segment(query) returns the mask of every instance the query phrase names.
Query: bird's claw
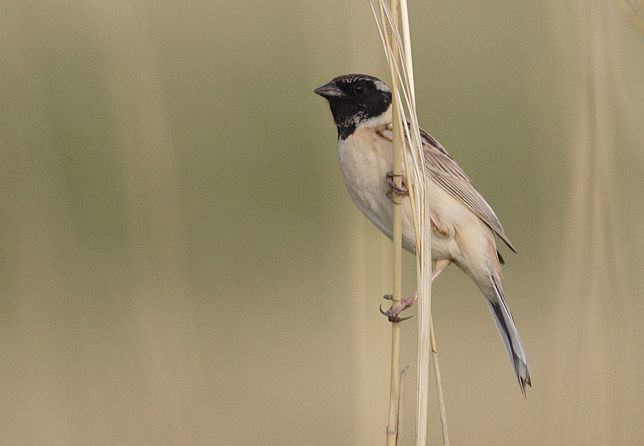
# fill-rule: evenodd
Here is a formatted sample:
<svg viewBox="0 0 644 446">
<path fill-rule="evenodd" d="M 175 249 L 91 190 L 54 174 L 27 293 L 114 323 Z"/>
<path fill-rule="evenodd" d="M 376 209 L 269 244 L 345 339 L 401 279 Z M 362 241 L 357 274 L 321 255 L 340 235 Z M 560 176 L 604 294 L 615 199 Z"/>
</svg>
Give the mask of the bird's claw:
<svg viewBox="0 0 644 446">
<path fill-rule="evenodd" d="M 380 305 L 380 313 L 387 317 L 390 322 L 401 322 L 409 319 L 414 316 L 400 317 L 400 313 L 406 309 L 412 306 L 415 301 L 416 301 L 417 295 L 415 292 L 414 294 L 408 297 L 401 300 L 397 305 L 393 305 L 386 311 L 382 310 L 382 305 Z M 387 294 L 382 297 L 386 300 L 389 300 L 393 301 L 393 295 Z"/>
<path fill-rule="evenodd" d="M 392 306 L 389 310 L 385 311 L 382 309 L 382 305 L 381 304 L 379 309 L 381 314 L 387 317 L 388 321 L 393 323 L 394 322 L 401 322 L 409 319 L 413 317 L 414 316 L 402 317 L 398 316 L 399 312 L 403 310 L 398 311 L 394 310 L 397 308 Z"/>
<path fill-rule="evenodd" d="M 388 171 L 386 175 L 386 181 L 390 189 L 387 193 L 387 198 L 392 199 L 394 194 L 399 197 L 404 197 L 409 195 L 409 191 L 406 178 L 400 174 L 396 174 L 392 171 Z M 402 177 L 401 186 L 397 185 L 395 181 L 395 177 Z"/>
</svg>

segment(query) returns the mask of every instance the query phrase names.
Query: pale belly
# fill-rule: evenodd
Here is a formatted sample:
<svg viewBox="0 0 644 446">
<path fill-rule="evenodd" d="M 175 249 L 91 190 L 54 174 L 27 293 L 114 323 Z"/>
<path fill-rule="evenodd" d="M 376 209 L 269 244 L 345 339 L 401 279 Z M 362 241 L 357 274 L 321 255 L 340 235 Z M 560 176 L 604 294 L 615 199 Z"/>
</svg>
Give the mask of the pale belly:
<svg viewBox="0 0 644 446">
<path fill-rule="evenodd" d="M 375 135 L 373 131 L 362 131 L 358 129 L 349 142 L 340 141 L 338 149 L 341 166 L 347 188 L 355 204 L 384 234 L 391 238 L 392 234 L 392 204 L 387 195 L 389 187 L 386 181 L 386 174 L 392 167 L 391 143 Z M 429 192 L 432 218 L 439 222 L 440 232 L 432 224 L 432 256 L 434 260 L 449 259 L 458 263 L 464 258 L 456 235 L 461 225 L 471 223 L 480 225 L 475 215 L 436 184 L 430 181 Z M 402 205 L 403 246 L 407 251 L 415 252 L 415 239 L 410 200 L 404 197 Z"/>
</svg>

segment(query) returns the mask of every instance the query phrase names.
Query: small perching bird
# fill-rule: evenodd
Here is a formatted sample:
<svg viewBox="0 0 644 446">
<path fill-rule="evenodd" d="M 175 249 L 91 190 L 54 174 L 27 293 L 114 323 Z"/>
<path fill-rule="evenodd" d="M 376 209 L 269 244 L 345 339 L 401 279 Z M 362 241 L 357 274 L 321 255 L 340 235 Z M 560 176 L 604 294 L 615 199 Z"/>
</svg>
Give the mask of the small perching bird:
<svg viewBox="0 0 644 446">
<path fill-rule="evenodd" d="M 512 251 L 516 253 L 493 210 L 473 185 L 466 174 L 440 143 L 425 131 L 421 130 L 425 166 L 430 175 L 427 192 L 430 196 L 432 237 L 431 252 L 435 265 L 433 279 L 451 263 L 455 264 L 475 282 L 484 295 L 515 371 L 523 396 L 527 385 L 531 385 L 526 355 L 503 291 L 501 265 L 504 261 L 497 249 L 496 238 L 501 239 Z M 392 238 L 392 213 L 391 194 L 406 195 L 406 186 L 396 186 L 392 177 L 392 91 L 378 78 L 361 74 L 350 74 L 337 77 L 314 91 L 328 100 L 338 132 L 338 150 L 340 163 L 346 185 L 355 204 L 381 231 Z M 408 199 L 402 202 L 403 248 L 415 253 L 415 237 L 411 206 Z M 403 304 L 392 308 L 386 313 L 390 320 L 400 320 L 398 314 L 413 303 L 413 299 L 405 299 Z M 407 149 L 406 156 L 412 156 Z"/>
</svg>

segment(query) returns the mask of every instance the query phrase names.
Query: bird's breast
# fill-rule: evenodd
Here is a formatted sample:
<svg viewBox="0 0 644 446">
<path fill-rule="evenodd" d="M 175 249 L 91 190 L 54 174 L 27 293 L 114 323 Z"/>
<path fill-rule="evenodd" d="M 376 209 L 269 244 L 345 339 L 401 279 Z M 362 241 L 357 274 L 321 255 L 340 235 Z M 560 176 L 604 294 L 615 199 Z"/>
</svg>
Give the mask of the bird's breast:
<svg viewBox="0 0 644 446">
<path fill-rule="evenodd" d="M 386 173 L 392 169 L 392 148 L 390 142 L 379 137 L 371 128 L 368 132 L 359 127 L 349 138 L 339 141 L 338 148 L 339 161 L 347 188 L 352 199 L 357 206 L 377 227 L 390 236 L 391 232 L 391 221 L 392 209 L 391 201 L 387 198 L 388 186 L 386 180 Z"/>
<path fill-rule="evenodd" d="M 352 199 L 359 209 L 389 238 L 392 234 L 392 204 L 387 195 L 389 188 L 386 179 L 386 173 L 392 169 L 392 145 L 390 141 L 382 137 L 372 128 L 359 128 L 349 138 L 339 141 L 338 152 L 341 168 L 347 188 Z M 431 180 L 428 189 L 431 199 L 431 214 L 434 221 L 432 243 L 432 257 L 436 259 L 445 258 L 455 259 L 461 256 L 461 252 L 456 235 L 459 226 L 472 219 L 473 214 Z M 403 245 L 409 251 L 415 251 L 415 238 L 410 201 L 404 198 L 402 205 Z"/>
</svg>

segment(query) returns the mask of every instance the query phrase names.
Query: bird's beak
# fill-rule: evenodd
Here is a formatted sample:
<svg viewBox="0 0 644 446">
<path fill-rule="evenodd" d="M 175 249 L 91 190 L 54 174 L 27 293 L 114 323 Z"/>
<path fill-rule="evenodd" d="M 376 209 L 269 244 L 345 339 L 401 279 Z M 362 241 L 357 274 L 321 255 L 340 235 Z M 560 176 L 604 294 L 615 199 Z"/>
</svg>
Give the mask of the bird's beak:
<svg viewBox="0 0 644 446">
<path fill-rule="evenodd" d="M 334 81 L 330 81 L 330 82 L 314 90 L 315 93 L 323 97 L 328 99 L 334 97 L 343 97 L 347 95 L 338 88 Z"/>
</svg>

